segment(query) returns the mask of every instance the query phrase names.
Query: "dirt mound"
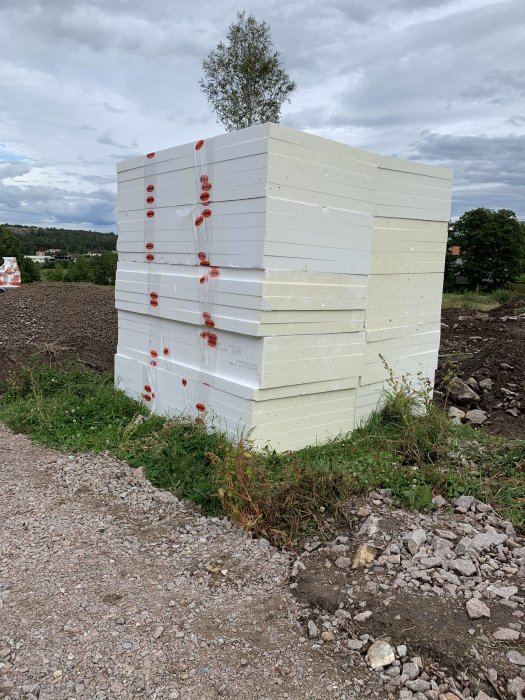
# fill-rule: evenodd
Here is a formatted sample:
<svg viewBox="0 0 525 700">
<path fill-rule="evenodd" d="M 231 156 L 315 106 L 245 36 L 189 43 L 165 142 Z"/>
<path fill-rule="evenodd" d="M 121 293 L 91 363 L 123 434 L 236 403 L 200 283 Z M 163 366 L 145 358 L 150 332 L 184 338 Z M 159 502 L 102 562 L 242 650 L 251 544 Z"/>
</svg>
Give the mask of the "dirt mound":
<svg viewBox="0 0 525 700">
<path fill-rule="evenodd" d="M 72 358 L 100 371 L 112 370 L 117 341 L 117 317 L 114 305 L 114 289 L 89 284 L 33 283 L 0 295 L 0 382 L 8 379 L 16 368 L 26 363 L 31 356 L 35 354 L 48 361 L 57 361 Z"/>
<path fill-rule="evenodd" d="M 367 657 L 374 640 L 386 641 L 393 655 L 383 663 L 384 698 L 454 698 L 473 698 L 517 698 L 508 688 L 521 687 L 520 668 L 524 647 L 523 602 L 525 563 L 525 541 L 493 509 L 470 496 L 461 496 L 451 502 L 439 497 L 434 498 L 435 511 L 431 513 L 409 513 L 394 506 L 388 491 L 380 491 L 344 504 L 343 513 L 346 523 L 335 524 L 332 541 L 323 541 L 318 537 L 306 542 L 291 571 L 292 589 L 298 601 L 304 606 L 303 622 L 311 637 L 340 644 Z"/>
<path fill-rule="evenodd" d="M 444 310 L 442 316 L 442 331 L 440 365 L 437 382 L 438 389 L 445 393 L 446 389 L 443 379 L 448 375 L 457 374 L 465 380 L 476 380 L 470 384 L 481 398 L 476 406 L 487 413 L 488 418 L 483 427 L 492 433 L 521 439 L 525 439 L 525 297 L 520 297 L 487 313 L 454 309 Z M 490 379 L 489 388 L 479 387 L 479 383 L 486 379 Z"/>
</svg>

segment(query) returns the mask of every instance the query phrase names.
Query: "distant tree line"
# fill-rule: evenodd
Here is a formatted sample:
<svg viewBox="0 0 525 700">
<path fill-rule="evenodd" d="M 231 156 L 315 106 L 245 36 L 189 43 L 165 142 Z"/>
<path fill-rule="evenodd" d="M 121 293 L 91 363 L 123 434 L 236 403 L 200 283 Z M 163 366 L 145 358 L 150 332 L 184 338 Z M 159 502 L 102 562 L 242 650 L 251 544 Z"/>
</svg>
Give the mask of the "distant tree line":
<svg viewBox="0 0 525 700">
<path fill-rule="evenodd" d="M 114 251 L 116 247 L 117 236 L 112 233 L 107 234 L 93 231 L 71 230 L 67 229 L 47 228 L 5 224 L 8 229 L 15 235 L 19 242 L 22 255 L 34 255 L 37 250 L 59 249 L 66 254 L 84 255 L 91 252 L 96 253 L 102 253 L 108 251 Z"/>
<path fill-rule="evenodd" d="M 90 282 L 103 285 L 114 285 L 117 265 L 117 253 L 110 251 L 103 252 L 99 255 L 88 257 L 78 256 L 74 262 L 61 262 L 47 261 L 43 264 L 35 262 L 25 256 L 19 238 L 5 225 L 0 225 L 0 265 L 4 257 L 16 257 L 20 269 L 23 284 L 41 280 L 71 282 Z"/>
<path fill-rule="evenodd" d="M 78 256 L 74 262 L 67 263 L 59 261 L 50 264 L 48 263 L 44 264 L 41 277 L 47 281 L 66 282 L 90 282 L 102 285 L 114 285 L 115 281 L 117 265 L 117 254 L 114 252 L 105 252 L 100 255 L 89 257 Z"/>
</svg>

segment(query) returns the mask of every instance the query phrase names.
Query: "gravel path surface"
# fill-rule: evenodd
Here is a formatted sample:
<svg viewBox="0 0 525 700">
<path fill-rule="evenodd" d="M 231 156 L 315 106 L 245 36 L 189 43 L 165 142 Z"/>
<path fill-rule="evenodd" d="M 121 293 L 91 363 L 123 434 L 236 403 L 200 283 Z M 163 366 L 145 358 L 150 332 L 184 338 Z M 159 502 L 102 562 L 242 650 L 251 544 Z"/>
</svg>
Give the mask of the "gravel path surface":
<svg viewBox="0 0 525 700">
<path fill-rule="evenodd" d="M 122 462 L 107 455 L 68 456 L 36 445 L 0 426 L 0 698 L 80 699 L 85 698 L 151 698 L 193 700 L 228 698 L 252 700 L 384 697 L 384 693 L 355 654 L 342 659 L 308 640 L 298 620 L 298 604 L 288 592 L 289 561 L 287 555 L 252 540 L 223 520 L 201 517 L 192 507 L 153 487 Z"/>
</svg>

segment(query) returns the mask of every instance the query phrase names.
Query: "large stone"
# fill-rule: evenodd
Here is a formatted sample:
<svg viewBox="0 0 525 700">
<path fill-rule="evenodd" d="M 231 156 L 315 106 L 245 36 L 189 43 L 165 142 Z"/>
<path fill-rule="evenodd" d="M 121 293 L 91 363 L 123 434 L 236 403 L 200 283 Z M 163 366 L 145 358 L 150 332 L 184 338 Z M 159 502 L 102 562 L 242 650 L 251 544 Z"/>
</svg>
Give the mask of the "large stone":
<svg viewBox="0 0 525 700">
<path fill-rule="evenodd" d="M 378 551 L 374 546 L 367 544 L 362 544 L 357 549 L 352 560 L 352 569 L 359 569 L 364 568 L 373 561 L 377 557 Z"/>
<path fill-rule="evenodd" d="M 452 422 L 456 424 L 460 424 L 465 417 L 465 411 L 462 410 L 454 406 L 450 406 L 448 410 L 448 415 Z"/>
<path fill-rule="evenodd" d="M 475 404 L 479 403 L 481 399 L 478 393 L 469 387 L 467 383 L 458 377 L 454 377 L 447 385 L 448 394 L 453 402 L 463 405 Z"/>
<path fill-rule="evenodd" d="M 488 420 L 488 415 L 483 411 L 479 409 L 475 409 L 467 412 L 465 417 L 468 422 L 474 425 L 481 425 Z"/>
<path fill-rule="evenodd" d="M 453 499 L 452 503 L 456 508 L 462 512 L 466 512 L 471 509 L 475 501 L 475 497 L 468 495 L 463 495 Z"/>
<path fill-rule="evenodd" d="M 475 548 L 473 544 L 473 539 L 465 535 L 458 543 L 455 550 L 458 555 L 462 556 L 466 554 L 475 554 L 477 550 Z"/>
<path fill-rule="evenodd" d="M 405 684 L 406 687 L 414 692 L 419 692 L 423 693 L 431 689 L 431 683 L 422 679 L 415 679 L 417 680 L 407 681 Z"/>
<path fill-rule="evenodd" d="M 476 392 L 479 393 L 479 386 L 478 382 L 474 377 L 470 377 L 466 382 L 468 386 Z"/>
<path fill-rule="evenodd" d="M 416 663 L 412 662 L 408 662 L 403 664 L 402 675 L 408 679 L 408 680 L 412 680 L 416 679 L 419 675 L 419 668 Z"/>
<path fill-rule="evenodd" d="M 367 659 L 372 669 L 378 669 L 392 664 L 395 660 L 395 650 L 389 643 L 383 640 L 376 640 L 370 647 L 367 652 Z"/>
<path fill-rule="evenodd" d="M 525 679 L 518 677 L 509 680 L 507 686 L 507 690 L 510 695 L 517 700 L 523 700 L 525 693 Z"/>
<path fill-rule="evenodd" d="M 307 624 L 309 637 L 312 639 L 317 638 L 319 635 L 319 629 L 313 620 L 308 620 L 308 626 Z"/>
<path fill-rule="evenodd" d="M 492 547 L 496 547 L 501 545 L 505 542 L 507 538 L 506 534 L 494 533 L 478 533 L 472 539 L 472 546 L 479 552 L 487 550 Z"/>
<path fill-rule="evenodd" d="M 353 619 L 356 622 L 360 622 L 358 623 L 364 622 L 374 615 L 372 611 L 366 610 L 354 616 Z"/>
<path fill-rule="evenodd" d="M 347 648 L 357 651 L 361 649 L 365 644 L 365 642 L 359 639 L 348 639 L 346 643 Z"/>
<path fill-rule="evenodd" d="M 480 388 L 487 391 L 491 391 L 493 386 L 493 382 L 490 378 L 486 378 L 482 380 L 479 383 Z"/>
<path fill-rule="evenodd" d="M 469 559 L 456 559 L 451 561 L 449 565 L 450 567 L 460 574 L 464 576 L 471 576 L 477 573 L 477 568 L 473 562 Z"/>
<path fill-rule="evenodd" d="M 487 605 L 480 600 L 475 598 L 472 598 L 467 601 L 466 605 L 466 609 L 470 619 L 490 618 L 490 610 Z"/>
<path fill-rule="evenodd" d="M 508 651 L 506 655 L 508 660 L 513 664 L 520 666 L 525 666 L 525 656 L 516 650 Z"/>
<path fill-rule="evenodd" d="M 408 551 L 414 556 L 419 550 L 421 546 L 426 540 L 426 532 L 421 528 L 405 534 L 403 537 L 403 540 Z"/>
<path fill-rule="evenodd" d="M 516 630 L 508 628 L 499 628 L 491 635 L 496 639 L 502 641 L 517 641 L 520 637 L 520 633 Z"/>
<path fill-rule="evenodd" d="M 350 558 L 346 557 L 338 557 L 335 561 L 335 566 L 340 569 L 344 569 L 350 567 L 352 561 Z"/>
<path fill-rule="evenodd" d="M 362 536 L 373 537 L 379 530 L 379 518 L 375 515 L 371 514 L 365 521 L 362 525 L 357 534 L 358 536 Z"/>
<path fill-rule="evenodd" d="M 518 593 L 518 588 L 515 586 L 499 586 L 492 584 L 488 587 L 488 591 L 493 593 L 497 596 L 504 599 L 509 600 L 510 598 Z"/>
</svg>

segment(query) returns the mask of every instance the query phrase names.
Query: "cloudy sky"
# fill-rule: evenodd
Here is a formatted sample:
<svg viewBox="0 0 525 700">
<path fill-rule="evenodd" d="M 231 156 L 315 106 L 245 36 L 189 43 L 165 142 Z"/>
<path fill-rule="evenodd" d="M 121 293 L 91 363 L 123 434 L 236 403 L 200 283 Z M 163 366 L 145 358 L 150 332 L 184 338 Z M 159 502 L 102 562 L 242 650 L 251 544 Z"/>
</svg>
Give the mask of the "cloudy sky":
<svg viewBox="0 0 525 700">
<path fill-rule="evenodd" d="M 274 42 L 299 89 L 283 113 L 283 124 L 385 154 L 450 166 L 455 170 L 453 215 L 478 206 L 511 209 L 525 219 L 525 0 L 247 0 L 243 5 L 227 0 L 207 3 L 165 0 L 0 0 L 0 221 L 115 231 L 115 163 L 127 157 L 221 133 L 198 87 L 202 60 L 223 37 L 238 10 L 245 9 L 270 24 Z"/>
</svg>

